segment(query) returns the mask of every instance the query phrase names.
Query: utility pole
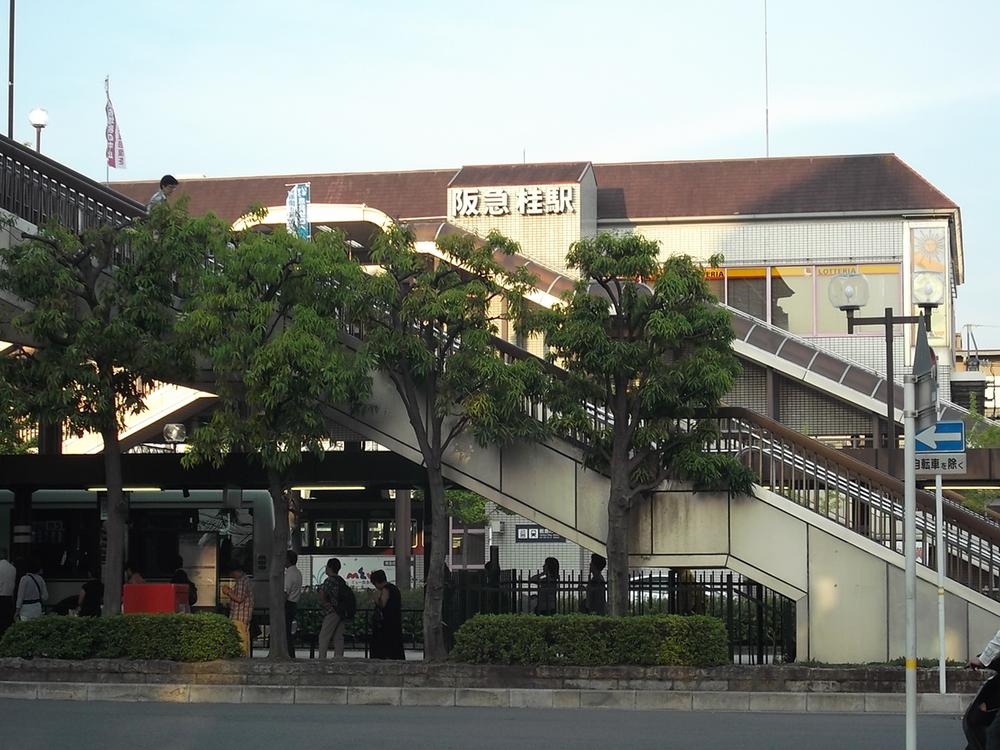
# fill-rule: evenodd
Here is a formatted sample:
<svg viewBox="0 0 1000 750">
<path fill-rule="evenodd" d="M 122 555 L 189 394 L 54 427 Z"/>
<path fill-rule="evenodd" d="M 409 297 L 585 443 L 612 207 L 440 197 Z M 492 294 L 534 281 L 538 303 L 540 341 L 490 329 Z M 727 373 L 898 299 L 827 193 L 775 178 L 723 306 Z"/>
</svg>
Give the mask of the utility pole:
<svg viewBox="0 0 1000 750">
<path fill-rule="evenodd" d="M 8 80 L 8 138 L 13 139 L 14 99 L 14 56 L 15 34 L 15 0 L 10 0 L 9 11 L 9 57 Z"/>
</svg>

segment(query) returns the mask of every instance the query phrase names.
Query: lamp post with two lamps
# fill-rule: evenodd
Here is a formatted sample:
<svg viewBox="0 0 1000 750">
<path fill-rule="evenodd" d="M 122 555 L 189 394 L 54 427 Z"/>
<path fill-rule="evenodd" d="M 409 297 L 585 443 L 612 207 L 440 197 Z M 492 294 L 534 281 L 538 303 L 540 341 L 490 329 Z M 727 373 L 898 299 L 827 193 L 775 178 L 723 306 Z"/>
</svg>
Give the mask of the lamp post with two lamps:
<svg viewBox="0 0 1000 750">
<path fill-rule="evenodd" d="M 40 142 L 41 144 L 41 131 L 47 126 L 48 120 L 48 112 L 43 108 L 35 108 L 29 113 L 28 117 L 30 124 L 36 129 L 36 152 L 41 154 Z"/>
<path fill-rule="evenodd" d="M 904 503 L 903 540 L 905 560 L 904 594 L 905 602 L 905 667 L 906 721 L 905 746 L 907 750 L 917 750 L 916 702 L 916 495 L 915 445 L 917 430 L 934 424 L 937 418 L 936 367 L 927 339 L 933 309 L 944 301 L 945 278 L 943 273 L 924 272 L 915 274 L 912 280 L 912 300 L 922 311 L 921 315 L 895 316 L 891 307 L 886 307 L 883 316 L 857 317 L 856 313 L 868 302 L 868 285 L 862 274 L 852 272 L 836 277 L 829 290 L 830 301 L 847 314 L 849 334 L 859 325 L 885 325 L 887 357 L 887 392 L 889 448 L 889 472 L 893 473 L 896 444 L 893 359 L 893 331 L 896 324 L 923 324 L 917 331 L 912 373 L 904 377 Z M 938 581 L 940 689 L 944 693 L 944 563 L 945 555 L 940 476 L 937 476 L 936 507 L 936 550 Z"/>
<path fill-rule="evenodd" d="M 854 334 L 856 326 L 884 326 L 886 350 L 886 378 L 888 474 L 895 477 L 896 462 L 895 451 L 898 446 L 895 413 L 895 401 L 894 330 L 896 325 L 923 323 L 927 332 L 931 331 L 931 316 L 933 309 L 939 306 L 942 300 L 935 297 L 936 288 L 932 289 L 928 287 L 929 282 L 918 290 L 919 279 L 915 279 L 913 300 L 922 310 L 921 315 L 894 315 L 892 307 L 886 307 L 882 316 L 857 317 L 857 312 L 867 305 L 869 300 L 869 288 L 867 280 L 862 273 L 849 272 L 835 277 L 831 282 L 828 293 L 829 299 L 833 305 L 847 314 L 847 334 Z M 874 436 L 876 450 L 880 445 L 880 435 Z"/>
</svg>

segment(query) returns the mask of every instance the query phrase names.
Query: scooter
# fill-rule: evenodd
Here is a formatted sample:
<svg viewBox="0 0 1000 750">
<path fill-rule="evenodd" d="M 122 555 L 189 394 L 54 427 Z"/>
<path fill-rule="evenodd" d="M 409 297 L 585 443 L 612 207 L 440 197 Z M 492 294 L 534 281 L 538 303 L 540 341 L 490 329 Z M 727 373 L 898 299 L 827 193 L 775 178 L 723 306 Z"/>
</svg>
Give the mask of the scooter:
<svg viewBox="0 0 1000 750">
<path fill-rule="evenodd" d="M 1000 712 L 1000 657 L 989 664 L 987 668 L 994 671 L 993 675 L 983 684 L 963 715 L 962 725 L 967 741 L 967 750 L 985 750 L 987 729 Z"/>
</svg>

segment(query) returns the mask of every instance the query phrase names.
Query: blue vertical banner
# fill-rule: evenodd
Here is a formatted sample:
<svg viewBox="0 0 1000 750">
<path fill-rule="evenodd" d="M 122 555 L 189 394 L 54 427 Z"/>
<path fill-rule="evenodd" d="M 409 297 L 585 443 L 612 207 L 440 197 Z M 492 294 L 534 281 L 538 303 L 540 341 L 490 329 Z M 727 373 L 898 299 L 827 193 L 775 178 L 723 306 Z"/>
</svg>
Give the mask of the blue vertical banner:
<svg viewBox="0 0 1000 750">
<path fill-rule="evenodd" d="M 299 183 L 291 186 L 286 199 L 286 221 L 287 231 L 298 236 L 303 239 L 310 239 L 311 233 L 308 218 L 308 207 L 310 200 L 311 183 Z"/>
</svg>

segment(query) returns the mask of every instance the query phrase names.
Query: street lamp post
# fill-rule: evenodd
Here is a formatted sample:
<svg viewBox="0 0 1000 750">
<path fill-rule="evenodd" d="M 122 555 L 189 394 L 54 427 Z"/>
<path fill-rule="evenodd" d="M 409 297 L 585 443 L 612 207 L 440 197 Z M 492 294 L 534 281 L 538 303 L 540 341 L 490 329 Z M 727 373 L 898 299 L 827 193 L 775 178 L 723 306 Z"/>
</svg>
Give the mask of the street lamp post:
<svg viewBox="0 0 1000 750">
<path fill-rule="evenodd" d="M 849 334 L 859 325 L 885 325 L 887 360 L 887 395 L 889 430 L 889 472 L 894 470 L 895 434 L 893 351 L 893 327 L 897 324 L 924 323 L 917 333 L 912 372 L 904 377 L 904 520 L 903 539 L 905 558 L 905 636 L 906 750 L 917 750 L 916 708 L 916 529 L 915 444 L 918 421 L 921 430 L 936 419 L 937 400 L 934 385 L 934 360 L 927 341 L 933 309 L 943 302 L 943 284 L 940 279 L 918 278 L 913 285 L 913 301 L 923 310 L 920 316 L 894 316 L 891 306 L 886 308 L 882 317 L 857 317 L 856 313 L 867 303 L 867 282 L 861 274 L 849 273 L 836 277 L 829 290 L 830 301 L 847 314 Z M 938 559 L 939 591 L 939 639 L 943 645 L 943 574 L 942 510 L 939 502 L 937 509 L 938 546 L 935 553 Z M 945 659 L 941 656 L 942 671 Z"/>
<path fill-rule="evenodd" d="M 48 111 L 42 108 L 35 108 L 29 113 L 28 117 L 30 124 L 36 129 L 36 152 L 41 153 L 40 143 L 41 141 L 41 130 L 46 127 L 48 120 Z"/>
<path fill-rule="evenodd" d="M 888 467 L 887 474 L 895 476 L 896 463 L 897 433 L 895 415 L 894 327 L 897 325 L 923 323 L 927 331 L 931 331 L 931 313 L 938 303 L 918 303 L 922 310 L 921 315 L 894 315 L 891 307 L 885 307 L 883 316 L 857 317 L 856 313 L 867 304 L 869 297 L 868 283 L 864 275 L 857 273 L 845 273 L 832 280 L 828 293 L 830 301 L 833 305 L 846 313 L 848 334 L 853 334 L 856 327 L 870 325 L 884 326 L 886 350 L 886 382 Z M 875 448 L 879 447 L 879 436 L 875 435 Z"/>
</svg>

